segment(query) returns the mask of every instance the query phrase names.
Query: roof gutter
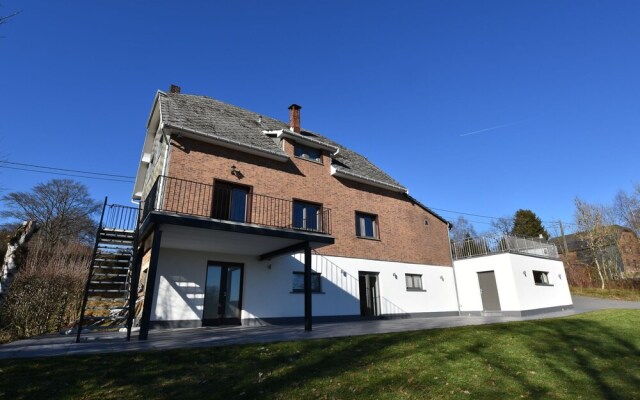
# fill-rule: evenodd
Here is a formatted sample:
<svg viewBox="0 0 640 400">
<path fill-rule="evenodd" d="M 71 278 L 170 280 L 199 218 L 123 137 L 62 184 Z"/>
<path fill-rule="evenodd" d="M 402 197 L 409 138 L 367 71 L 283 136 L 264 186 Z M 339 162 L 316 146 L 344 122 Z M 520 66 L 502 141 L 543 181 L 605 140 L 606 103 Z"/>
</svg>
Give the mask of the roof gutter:
<svg viewBox="0 0 640 400">
<path fill-rule="evenodd" d="M 281 162 L 285 162 L 290 159 L 287 155 L 275 153 L 275 152 L 266 151 L 257 147 L 246 145 L 226 139 L 212 136 L 209 134 L 195 130 L 188 129 L 178 126 L 165 124 L 165 127 L 175 130 L 175 135 L 187 137 L 228 148 L 259 156 Z"/>
<path fill-rule="evenodd" d="M 438 219 L 447 224 L 447 225 L 450 230 L 453 225 L 448 221 L 444 218 L 436 213 L 428 207 L 420 202 L 418 200 L 411 196 L 407 193 L 406 195 L 411 201 L 415 203 L 422 208 L 430 213 Z"/>
<path fill-rule="evenodd" d="M 331 175 L 340 178 L 348 179 L 349 180 L 362 183 L 396 192 L 403 193 L 408 195 L 408 190 L 403 187 L 389 184 L 376 180 L 359 175 L 339 170 L 333 166 L 331 166 Z"/>
</svg>

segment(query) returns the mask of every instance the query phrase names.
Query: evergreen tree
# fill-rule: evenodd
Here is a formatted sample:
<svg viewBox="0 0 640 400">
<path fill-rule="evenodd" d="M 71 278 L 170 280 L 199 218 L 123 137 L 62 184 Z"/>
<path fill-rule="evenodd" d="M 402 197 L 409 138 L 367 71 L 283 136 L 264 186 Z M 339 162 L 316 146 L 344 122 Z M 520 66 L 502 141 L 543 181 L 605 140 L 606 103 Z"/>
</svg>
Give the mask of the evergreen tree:
<svg viewBox="0 0 640 400">
<path fill-rule="evenodd" d="M 540 219 L 533 211 L 521 209 L 515 213 L 514 217 L 513 228 L 511 233 L 518 236 L 537 237 L 541 235 L 547 241 L 549 237 L 549 234 L 543 226 Z"/>
</svg>

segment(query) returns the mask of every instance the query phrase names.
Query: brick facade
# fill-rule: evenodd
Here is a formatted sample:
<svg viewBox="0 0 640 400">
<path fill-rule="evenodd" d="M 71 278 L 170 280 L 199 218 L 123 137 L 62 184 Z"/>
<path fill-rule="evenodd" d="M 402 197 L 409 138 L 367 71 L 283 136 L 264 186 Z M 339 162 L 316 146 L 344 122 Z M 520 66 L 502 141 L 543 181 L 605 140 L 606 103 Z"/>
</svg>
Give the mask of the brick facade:
<svg viewBox="0 0 640 400">
<path fill-rule="evenodd" d="M 325 151 L 322 155 L 322 164 L 293 156 L 293 143 L 284 139 L 284 151 L 292 157 L 284 163 L 183 137 L 172 137 L 170 144 L 169 162 L 167 176 L 212 185 L 215 179 L 251 186 L 253 193 L 291 200 L 301 200 L 320 204 L 331 210 L 332 234 L 336 240 L 334 245 L 318 249 L 319 254 L 357 258 L 448 266 L 452 265 L 449 247 L 448 229 L 445 223 L 412 201 L 403 194 L 331 176 L 330 171 L 331 160 Z M 379 240 L 357 238 L 355 232 L 355 211 L 378 215 Z M 208 207 L 210 199 L 199 200 L 200 207 Z M 242 174 L 231 174 L 232 165 Z"/>
<path fill-rule="evenodd" d="M 618 246 L 621 256 L 625 274 L 629 276 L 640 275 L 640 241 L 634 232 L 626 231 L 622 231 L 618 240 Z"/>
</svg>

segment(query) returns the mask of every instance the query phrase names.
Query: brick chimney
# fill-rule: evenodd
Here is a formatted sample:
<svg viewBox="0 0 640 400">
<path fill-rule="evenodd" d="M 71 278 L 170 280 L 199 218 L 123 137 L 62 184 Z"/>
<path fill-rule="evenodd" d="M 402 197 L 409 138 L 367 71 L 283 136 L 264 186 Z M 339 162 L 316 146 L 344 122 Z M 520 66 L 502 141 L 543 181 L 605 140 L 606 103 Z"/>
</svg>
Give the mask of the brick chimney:
<svg viewBox="0 0 640 400">
<path fill-rule="evenodd" d="M 296 104 L 293 104 L 287 108 L 290 110 L 289 116 L 290 114 L 290 126 L 291 130 L 297 133 L 300 133 L 300 112 L 301 106 L 300 106 Z"/>
<path fill-rule="evenodd" d="M 180 94 L 181 90 L 182 89 L 178 86 L 171 84 L 170 87 L 170 93 L 175 93 Z"/>
</svg>

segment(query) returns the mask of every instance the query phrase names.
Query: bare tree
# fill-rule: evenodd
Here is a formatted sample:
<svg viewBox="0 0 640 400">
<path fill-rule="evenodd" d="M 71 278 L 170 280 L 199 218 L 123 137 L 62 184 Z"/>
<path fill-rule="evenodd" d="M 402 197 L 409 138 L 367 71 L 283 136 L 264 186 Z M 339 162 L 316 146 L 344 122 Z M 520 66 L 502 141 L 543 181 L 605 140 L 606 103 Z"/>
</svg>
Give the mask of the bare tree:
<svg viewBox="0 0 640 400">
<path fill-rule="evenodd" d="M 25 221 L 16 231 L 9 241 L 2 266 L 2 273 L 0 277 L 0 298 L 5 298 L 10 286 L 13 281 L 18 270 L 17 256 L 20 251 L 38 229 L 37 225 L 32 221 Z"/>
<path fill-rule="evenodd" d="M 612 226 L 612 214 L 611 210 L 604 206 L 591 204 L 576 198 L 575 203 L 576 208 L 574 218 L 579 230 L 577 234 L 585 250 L 589 252 L 590 258 L 595 266 L 601 284 L 601 288 L 604 289 L 607 281 L 618 277 L 619 273 L 617 269 L 617 261 L 616 257 L 612 257 L 611 246 L 616 244 L 615 233 Z"/>
<path fill-rule="evenodd" d="M 459 216 L 455 223 L 454 223 L 450 232 L 450 236 L 453 241 L 456 242 L 460 241 L 477 236 L 475 229 L 471 223 L 463 216 Z"/>
<path fill-rule="evenodd" d="M 100 209 L 100 204 L 91 198 L 85 185 L 69 179 L 54 179 L 46 183 L 37 184 L 30 192 L 12 192 L 2 197 L 6 210 L 0 212 L 0 216 L 12 218 L 21 221 L 35 221 L 40 228 L 39 238 L 49 249 L 53 249 L 58 243 L 72 241 L 90 242 L 95 232 L 95 223 L 93 218 Z"/>
<path fill-rule="evenodd" d="M 492 221 L 491 224 L 492 230 L 496 233 L 505 234 L 509 234 L 512 232 L 514 224 L 514 219 L 511 217 L 502 217 Z"/>
<path fill-rule="evenodd" d="M 636 184 L 633 191 L 629 193 L 621 190 L 616 195 L 614 199 L 613 208 L 616 220 L 621 224 L 633 230 L 636 234 L 640 236 L 640 184 Z"/>
</svg>

